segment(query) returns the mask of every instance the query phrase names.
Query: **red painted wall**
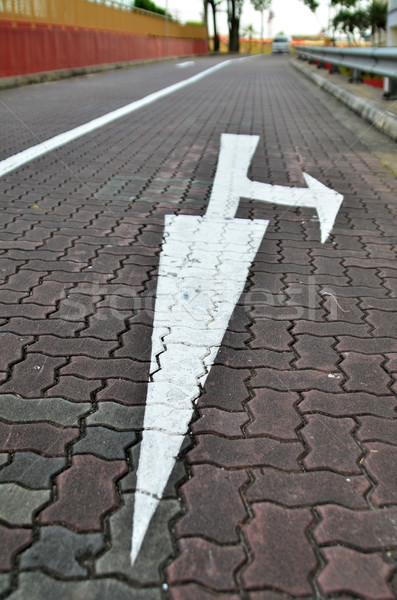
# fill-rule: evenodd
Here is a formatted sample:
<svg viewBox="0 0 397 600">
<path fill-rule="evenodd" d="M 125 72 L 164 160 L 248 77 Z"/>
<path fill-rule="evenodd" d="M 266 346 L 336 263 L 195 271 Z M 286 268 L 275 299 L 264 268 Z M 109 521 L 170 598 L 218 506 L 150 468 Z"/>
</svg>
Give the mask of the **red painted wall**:
<svg viewBox="0 0 397 600">
<path fill-rule="evenodd" d="M 0 25 L 0 77 L 7 77 L 63 69 L 126 61 L 164 57 L 166 53 L 166 39 L 162 38 L 92 30 L 72 30 L 56 28 L 26 27 L 28 26 L 14 27 Z M 168 55 L 177 56 L 196 54 L 204 54 L 208 52 L 207 40 L 201 39 L 183 39 L 169 38 L 168 43 Z"/>
</svg>

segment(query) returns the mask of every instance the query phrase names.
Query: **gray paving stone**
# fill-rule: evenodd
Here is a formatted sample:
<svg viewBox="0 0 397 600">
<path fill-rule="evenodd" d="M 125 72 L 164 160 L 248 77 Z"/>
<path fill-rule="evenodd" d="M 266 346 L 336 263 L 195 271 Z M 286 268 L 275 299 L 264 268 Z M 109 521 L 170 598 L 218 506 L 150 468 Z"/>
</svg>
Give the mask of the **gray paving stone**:
<svg viewBox="0 0 397 600">
<path fill-rule="evenodd" d="M 180 503 L 176 500 L 164 500 L 160 502 L 151 522 L 139 554 L 133 567 L 130 563 L 130 555 L 133 507 L 134 501 L 133 494 L 123 494 L 124 505 L 109 517 L 109 521 L 112 543 L 112 547 L 96 562 L 96 570 L 98 574 L 115 573 L 122 574 L 129 579 L 144 585 L 159 585 L 161 581 L 160 568 L 167 558 L 172 554 L 173 550 L 168 524 L 170 520 L 180 511 Z"/>
<path fill-rule="evenodd" d="M 12 482 L 19 483 L 29 488 L 36 489 L 40 489 L 51 488 L 51 476 L 62 469 L 66 463 L 66 458 L 47 458 L 33 452 L 16 452 L 12 462 L 0 471 L 0 482 Z"/>
<path fill-rule="evenodd" d="M 83 576 L 87 575 L 87 570 L 78 561 L 79 557 L 86 558 L 94 557 L 103 547 L 104 542 L 101 534 L 79 534 L 60 526 L 40 528 L 40 539 L 23 553 L 20 560 L 20 568 L 24 569 L 44 567 L 63 577 Z"/>
<path fill-rule="evenodd" d="M 110 401 L 99 402 L 98 411 L 88 416 L 86 420 L 87 425 L 106 425 L 115 429 L 122 430 L 126 430 L 130 431 L 136 429 L 141 429 L 143 422 L 144 410 L 144 406 L 127 406 Z"/>
<path fill-rule="evenodd" d="M 0 484 L 0 518 L 8 523 L 19 526 L 32 524 L 32 514 L 45 503 L 50 499 L 51 493 L 49 490 L 42 491 L 32 490 L 28 490 L 17 484 L 11 483 Z"/>
<path fill-rule="evenodd" d="M 86 428 L 86 436 L 73 446 L 73 454 L 93 454 L 106 459 L 125 459 L 125 449 L 137 441 L 137 437 L 135 432 L 123 432 L 115 431 L 106 427 L 98 426 L 91 426 Z"/>
<path fill-rule="evenodd" d="M 0 574 L 0 594 L 1 594 L 7 590 L 7 589 L 10 585 L 10 576 L 7 572 L 7 574 Z"/>
<path fill-rule="evenodd" d="M 45 421 L 64 426 L 69 426 L 77 424 L 79 418 L 88 413 L 91 408 L 91 403 L 73 403 L 62 398 L 50 398 L 26 399 L 10 394 L 0 395 L 0 418 L 10 422 L 28 422 Z"/>
<path fill-rule="evenodd" d="M 157 589 L 135 589 L 121 582 L 107 578 L 107 579 L 92 580 L 73 582 L 60 581 L 39 572 L 27 572 L 20 575 L 18 589 L 7 597 L 11 600 L 47 600 L 51 599 L 62 600 L 108 600 L 112 599 L 123 600 L 161 600 L 161 591 Z"/>
<path fill-rule="evenodd" d="M 9 456 L 9 454 L 7 453 L 0 453 L 0 467 L 4 465 L 8 462 Z"/>
</svg>

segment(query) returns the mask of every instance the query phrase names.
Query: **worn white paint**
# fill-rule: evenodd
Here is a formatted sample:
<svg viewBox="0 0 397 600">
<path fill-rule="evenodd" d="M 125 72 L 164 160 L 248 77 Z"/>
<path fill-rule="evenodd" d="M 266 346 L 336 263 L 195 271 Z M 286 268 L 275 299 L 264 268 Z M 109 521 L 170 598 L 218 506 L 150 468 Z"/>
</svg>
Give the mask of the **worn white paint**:
<svg viewBox="0 0 397 600">
<path fill-rule="evenodd" d="M 268 224 L 265 220 L 243 220 L 234 218 L 241 197 L 280 204 L 311 207 L 316 209 L 320 220 L 322 242 L 328 236 L 343 198 L 307 175 L 308 188 L 299 190 L 249 181 L 247 177 L 248 168 L 260 138 L 256 136 L 223 134 L 215 179 L 206 216 L 167 216 L 165 222 L 164 240 L 160 261 L 152 339 L 151 374 L 148 388 L 141 446 L 137 474 L 131 552 L 131 564 L 135 561 L 152 517 L 169 478 L 191 419 L 195 402 L 213 364 L 235 306 L 242 292 L 251 265 Z"/>
<path fill-rule="evenodd" d="M 332 228 L 343 199 L 342 195 L 327 187 L 309 175 L 302 173 L 308 188 L 292 188 L 251 181 L 247 176 L 248 168 L 259 140 L 259 136 L 238 136 L 230 134 L 223 134 L 220 154 L 212 193 L 210 206 L 206 214 L 209 217 L 221 214 L 227 218 L 232 218 L 236 212 L 239 200 L 242 197 L 280 205 L 306 207 L 316 209 L 319 218 L 321 233 L 321 243 L 325 242 Z M 227 199 L 226 210 L 222 201 L 225 185 L 227 189 Z"/>
<path fill-rule="evenodd" d="M 234 308 L 242 292 L 250 267 L 269 222 L 233 219 L 186 216 L 170 216 L 166 218 L 163 249 L 161 253 L 152 341 L 155 348 L 152 352 L 151 377 L 148 388 L 138 470 L 134 512 L 131 563 L 135 561 L 151 518 L 162 495 L 192 417 L 194 401 L 198 396 L 216 356 Z"/>
<path fill-rule="evenodd" d="M 0 162 L 0 177 L 9 173 L 39 157 L 44 155 L 98 129 L 132 113 L 139 109 L 194 83 L 223 68 L 233 62 L 232 60 L 226 60 L 189 78 L 153 93 L 139 100 L 106 114 L 87 123 L 49 139 L 14 155 Z"/>
<path fill-rule="evenodd" d="M 179 68 L 185 68 L 193 66 L 196 63 L 193 61 L 184 61 L 186 62 L 179 63 L 178 62 L 176 66 Z"/>
</svg>

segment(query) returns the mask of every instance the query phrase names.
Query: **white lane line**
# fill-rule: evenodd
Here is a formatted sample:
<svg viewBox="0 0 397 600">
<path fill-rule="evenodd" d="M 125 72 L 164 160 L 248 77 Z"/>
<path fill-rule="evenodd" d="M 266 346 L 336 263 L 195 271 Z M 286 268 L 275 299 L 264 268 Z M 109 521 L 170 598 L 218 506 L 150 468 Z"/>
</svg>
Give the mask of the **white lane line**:
<svg viewBox="0 0 397 600">
<path fill-rule="evenodd" d="M 179 68 L 186 68 L 194 65 L 196 63 L 193 61 L 185 61 L 187 62 L 178 63 L 176 66 Z"/>
<path fill-rule="evenodd" d="M 160 259 L 152 337 L 151 364 L 137 474 L 130 559 L 132 566 L 138 555 L 152 517 L 162 496 L 193 414 L 194 404 L 213 364 L 235 306 L 242 292 L 248 273 L 268 224 L 265 220 L 234 219 L 240 197 L 275 203 L 311 207 L 318 211 L 323 242 L 332 228 L 343 197 L 308 176 L 306 180 L 310 188 L 296 189 L 250 181 L 246 174 L 259 140 L 258 136 L 223 134 L 215 179 L 207 212 L 203 217 L 184 215 L 166 216 L 163 246 Z"/>
<path fill-rule="evenodd" d="M 204 71 L 189 78 L 153 93 L 137 101 L 131 103 L 125 106 L 110 112 L 85 124 L 72 129 L 47 140 L 18 153 L 0 162 L 0 178 L 29 162 L 69 143 L 110 123 L 134 112 L 158 100 L 195 83 L 230 64 L 233 60 L 226 60 Z"/>
</svg>

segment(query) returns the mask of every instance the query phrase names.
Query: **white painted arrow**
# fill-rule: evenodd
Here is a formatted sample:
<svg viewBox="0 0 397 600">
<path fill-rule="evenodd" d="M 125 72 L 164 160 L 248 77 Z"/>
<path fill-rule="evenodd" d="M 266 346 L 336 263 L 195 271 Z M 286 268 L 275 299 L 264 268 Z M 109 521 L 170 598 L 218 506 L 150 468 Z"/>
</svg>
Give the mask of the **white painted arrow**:
<svg viewBox="0 0 397 600">
<path fill-rule="evenodd" d="M 131 565 L 135 562 L 151 519 L 162 496 L 192 417 L 194 402 L 198 396 L 212 366 L 236 304 L 243 290 L 248 273 L 268 224 L 266 220 L 246 220 L 234 218 L 241 197 L 281 204 L 316 208 L 319 218 L 323 242 L 331 230 L 343 197 L 305 174 L 309 188 L 299 190 L 249 181 L 247 171 L 259 140 L 258 136 L 250 136 L 223 134 L 215 179 L 209 205 L 205 216 L 166 216 L 164 239 L 160 260 L 152 338 L 151 364 L 138 468 L 134 507 L 131 553 Z"/>
</svg>

